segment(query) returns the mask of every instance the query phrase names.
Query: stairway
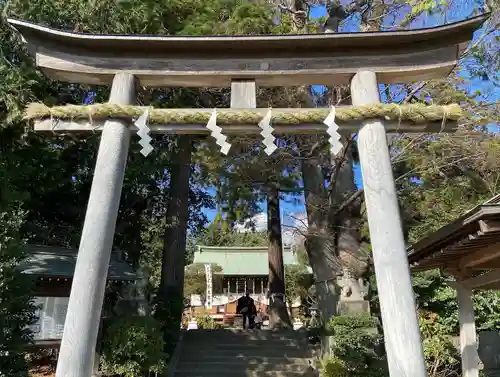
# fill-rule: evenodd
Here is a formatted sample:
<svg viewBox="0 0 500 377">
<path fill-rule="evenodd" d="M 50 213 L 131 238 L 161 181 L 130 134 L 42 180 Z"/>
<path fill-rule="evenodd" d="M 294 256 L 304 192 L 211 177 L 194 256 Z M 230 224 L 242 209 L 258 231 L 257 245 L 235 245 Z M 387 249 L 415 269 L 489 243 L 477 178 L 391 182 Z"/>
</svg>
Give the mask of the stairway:
<svg viewBox="0 0 500 377">
<path fill-rule="evenodd" d="M 191 330 L 184 333 L 174 370 L 168 374 L 174 377 L 314 377 L 315 373 L 309 365 L 311 359 L 305 332 L 288 330 L 284 331 L 258 330 L 249 331 L 239 330 Z"/>
</svg>

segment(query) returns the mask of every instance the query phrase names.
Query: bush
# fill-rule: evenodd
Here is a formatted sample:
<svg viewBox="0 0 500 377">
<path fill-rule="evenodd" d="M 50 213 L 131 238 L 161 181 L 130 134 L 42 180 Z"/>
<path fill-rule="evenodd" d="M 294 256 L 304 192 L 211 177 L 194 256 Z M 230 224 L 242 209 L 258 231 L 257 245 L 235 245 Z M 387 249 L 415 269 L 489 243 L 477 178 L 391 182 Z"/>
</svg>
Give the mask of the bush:
<svg viewBox="0 0 500 377">
<path fill-rule="evenodd" d="M 387 377 L 388 373 L 385 368 L 377 367 L 372 367 L 364 366 L 361 368 L 356 369 L 352 369 L 349 363 L 336 356 L 329 356 L 320 362 L 320 376 L 323 377 Z"/>
<path fill-rule="evenodd" d="M 320 367 L 320 373 L 321 377 L 349 377 L 346 371 L 346 367 L 343 361 L 336 357 L 331 356 L 326 358 L 321 362 Z"/>
<path fill-rule="evenodd" d="M 22 211 L 10 210 L 6 212 L 0 212 L 0 323 L 2 327 L 0 331 L 0 377 L 9 376 L 23 377 L 28 375 L 28 366 L 25 357 L 28 344 L 32 342 L 33 335 L 28 326 L 33 324 L 36 319 L 35 313 L 36 308 L 32 300 L 32 290 L 34 286 L 34 281 L 30 276 L 19 271 L 18 265 L 25 260 L 26 254 L 23 249 L 23 243 L 19 236 L 19 231 L 25 215 Z"/>
<path fill-rule="evenodd" d="M 145 373 L 150 372 L 163 373 L 166 369 L 166 356 L 163 351 L 165 344 L 162 335 L 160 322 L 150 317 L 136 316 L 118 318 L 106 330 L 104 336 L 101 368 L 104 373 L 113 375 L 118 374 L 127 377 L 142 377 Z"/>
<path fill-rule="evenodd" d="M 166 290 L 159 291 L 154 300 L 153 301 L 153 310 L 154 316 L 161 324 L 161 331 L 164 343 L 164 352 L 171 355 L 174 351 L 180 334 L 182 316 L 184 308 L 184 298 L 177 288 L 178 287 L 167 287 Z"/>
<path fill-rule="evenodd" d="M 419 319 L 421 332 L 423 340 L 423 348 L 426 361 L 428 377 L 447 377 L 459 375 L 460 365 L 460 360 L 457 349 L 453 345 L 451 337 L 449 334 L 449 329 L 437 320 L 437 316 L 427 313 L 420 313 Z"/>
<path fill-rule="evenodd" d="M 222 328 L 222 325 L 218 324 L 211 316 L 207 314 L 203 314 L 203 315 L 197 317 L 196 319 L 197 325 L 199 329 L 217 329 Z"/>
<path fill-rule="evenodd" d="M 333 355 L 325 359 L 321 364 L 321 373 L 323 377 L 368 377 L 383 376 L 387 375 L 384 361 L 377 351 L 381 348 L 382 341 L 382 337 L 377 331 L 377 320 L 368 314 L 364 313 L 359 315 L 337 316 L 333 317 L 326 323 L 325 328 L 326 334 L 332 337 L 332 341 L 331 346 Z"/>
<path fill-rule="evenodd" d="M 377 328 L 378 320 L 374 317 L 367 313 L 360 313 L 362 314 L 334 316 L 330 319 L 325 325 L 327 332 L 335 333 L 343 329 L 351 329 L 352 331 L 356 331 Z"/>
</svg>

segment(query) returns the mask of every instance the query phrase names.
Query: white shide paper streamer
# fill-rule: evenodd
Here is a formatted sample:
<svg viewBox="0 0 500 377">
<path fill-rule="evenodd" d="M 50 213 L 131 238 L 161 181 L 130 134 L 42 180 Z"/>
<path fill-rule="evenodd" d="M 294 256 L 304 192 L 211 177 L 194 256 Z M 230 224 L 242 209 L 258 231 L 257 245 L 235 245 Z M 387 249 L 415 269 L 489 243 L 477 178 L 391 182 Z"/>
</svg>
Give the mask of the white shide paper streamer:
<svg viewBox="0 0 500 377">
<path fill-rule="evenodd" d="M 343 147 L 342 143 L 340 142 L 341 136 L 338 132 L 339 126 L 335 122 L 335 108 L 333 105 L 329 114 L 323 122 L 327 127 L 327 133 L 330 137 L 329 142 L 331 146 L 331 153 L 336 156 L 340 153 Z"/>
<path fill-rule="evenodd" d="M 211 136 L 216 139 L 216 144 L 220 146 L 222 154 L 227 155 L 230 149 L 231 144 L 227 142 L 227 136 L 223 135 L 221 131 L 223 131 L 221 127 L 217 126 L 216 121 L 216 109 L 214 109 L 210 118 L 206 126 L 211 132 Z"/>
<path fill-rule="evenodd" d="M 138 130 L 137 134 L 141 137 L 139 144 L 143 147 L 140 152 L 146 157 L 148 155 L 153 151 L 153 148 L 150 143 L 151 143 L 152 139 L 149 135 L 150 130 L 147 126 L 147 122 L 149 115 L 149 109 L 146 109 L 144 112 L 134 123 Z"/>
<path fill-rule="evenodd" d="M 262 130 L 261 134 L 264 138 L 262 141 L 265 147 L 266 147 L 264 151 L 267 155 L 271 155 L 277 148 L 276 144 L 274 143 L 276 139 L 272 134 L 274 130 L 270 124 L 272 115 L 271 109 L 269 109 L 267 113 L 263 119 L 259 122 L 259 126 Z"/>
</svg>

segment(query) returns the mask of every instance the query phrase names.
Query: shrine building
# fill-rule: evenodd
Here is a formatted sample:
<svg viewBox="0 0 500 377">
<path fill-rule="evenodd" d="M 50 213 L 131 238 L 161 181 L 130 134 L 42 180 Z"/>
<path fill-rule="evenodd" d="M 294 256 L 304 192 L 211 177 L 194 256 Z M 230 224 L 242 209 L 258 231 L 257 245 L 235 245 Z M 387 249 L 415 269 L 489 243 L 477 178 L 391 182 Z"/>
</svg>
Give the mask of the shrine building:
<svg viewBox="0 0 500 377">
<path fill-rule="evenodd" d="M 229 247 L 197 246 L 194 256 L 193 264 L 210 264 L 218 267 L 219 271 L 213 271 L 213 284 L 211 306 L 206 305 L 206 297 L 199 295 L 191 295 L 191 313 L 199 313 L 206 310 L 216 319 L 222 319 L 236 315 L 237 300 L 248 291 L 254 300 L 256 306 L 266 312 L 269 303 L 268 292 L 268 281 L 269 267 L 267 246 L 255 247 Z M 283 257 L 284 265 L 298 265 L 299 261 L 294 246 L 283 246 Z M 298 309 L 301 303 L 299 298 L 292 305 L 292 309 Z M 312 272 L 309 266 L 307 271 Z"/>
<path fill-rule="evenodd" d="M 34 347 L 40 348 L 58 349 L 61 342 L 70 293 L 77 257 L 77 250 L 60 247 L 35 245 L 25 245 L 25 249 L 28 253 L 28 257 L 19 267 L 23 273 L 30 275 L 35 279 L 34 304 L 39 307 L 36 313 L 37 321 L 30 327 L 34 336 Z M 107 293 L 111 291 L 111 284 L 115 289 L 122 289 L 129 284 L 134 282 L 139 278 L 132 268 L 121 258 L 119 252 L 113 252 L 110 260 L 107 278 Z M 108 302 L 113 300 L 107 295 Z M 103 310 L 104 317 L 107 310 Z"/>
</svg>

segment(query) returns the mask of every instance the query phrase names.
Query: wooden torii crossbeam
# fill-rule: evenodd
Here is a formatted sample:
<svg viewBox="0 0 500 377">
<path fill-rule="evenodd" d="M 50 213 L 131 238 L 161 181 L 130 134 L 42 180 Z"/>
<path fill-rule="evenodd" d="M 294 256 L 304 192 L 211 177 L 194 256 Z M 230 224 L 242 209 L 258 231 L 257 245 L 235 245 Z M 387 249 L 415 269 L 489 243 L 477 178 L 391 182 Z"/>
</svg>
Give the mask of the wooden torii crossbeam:
<svg viewBox="0 0 500 377">
<path fill-rule="evenodd" d="M 485 20 L 486 16 L 478 16 L 468 20 L 434 28 L 404 31 L 287 35 L 217 36 L 159 36 L 137 35 L 92 35 L 65 32 L 17 20 L 8 20 L 23 36 L 36 60 L 38 66 L 50 77 L 56 80 L 87 84 L 110 85 L 116 72 L 126 72 L 133 75 L 141 86 L 154 87 L 229 87 L 234 79 L 254 80 L 258 86 L 338 85 L 349 84 L 353 75 L 360 71 L 368 70 L 377 74 L 378 83 L 398 83 L 427 80 L 446 76 L 451 72 L 474 32 Z"/>
<path fill-rule="evenodd" d="M 312 35 L 216 36 L 188 37 L 129 35 L 89 35 L 64 32 L 12 19 L 8 22 L 21 33 L 38 65 L 50 78 L 74 83 L 111 85 L 110 104 L 126 106 L 136 104 L 136 85 L 154 87 L 231 87 L 231 109 L 256 109 L 256 86 L 340 85 L 350 83 L 353 106 L 377 106 L 380 102 L 378 83 L 401 83 L 445 77 L 452 71 L 473 33 L 489 16 L 483 15 L 464 21 L 430 29 L 388 32 L 316 34 Z M 358 120 L 358 146 L 383 325 L 390 377 L 426 377 L 426 372 L 401 221 L 386 136 L 385 117 Z M 89 377 L 92 372 L 95 347 L 104 292 L 107 268 L 110 257 L 131 133 L 130 119 L 109 116 L 104 124 L 99 124 L 102 134 L 82 235 L 56 374 L 57 377 Z M 74 121 L 52 119 L 49 115 L 34 123 L 38 130 L 55 130 L 65 132 L 89 130 L 89 119 Z M 417 131 L 439 131 L 435 124 Z M 178 126 L 170 132 L 183 132 Z M 452 122 L 448 122 L 449 131 L 453 130 Z M 404 131 L 409 131 L 413 127 L 406 125 Z"/>
</svg>

